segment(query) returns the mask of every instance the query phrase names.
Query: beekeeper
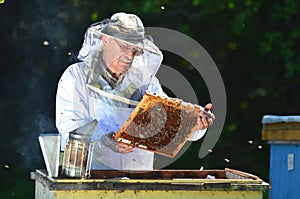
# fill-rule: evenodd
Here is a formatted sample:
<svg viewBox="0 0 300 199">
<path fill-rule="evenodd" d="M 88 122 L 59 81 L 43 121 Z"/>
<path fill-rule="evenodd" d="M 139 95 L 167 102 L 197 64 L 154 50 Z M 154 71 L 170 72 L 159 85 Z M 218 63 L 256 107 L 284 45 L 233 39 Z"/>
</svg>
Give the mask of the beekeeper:
<svg viewBox="0 0 300 199">
<path fill-rule="evenodd" d="M 71 65 L 65 70 L 58 83 L 56 102 L 56 125 L 61 135 L 61 149 L 64 150 L 69 133 L 86 124 L 95 119 L 99 121 L 92 135 L 93 150 L 92 169 L 111 169 L 134 170 L 153 170 L 154 153 L 115 142 L 112 136 L 122 125 L 126 121 L 136 105 L 140 101 L 146 90 L 163 96 L 165 95 L 159 82 L 155 75 L 158 70 L 163 58 L 162 53 L 153 42 L 150 36 L 145 35 L 143 23 L 135 14 L 117 13 L 110 18 L 94 24 L 89 27 L 85 33 L 84 42 L 78 56 L 79 62 Z M 209 111 L 203 111 L 199 113 L 198 128 L 189 139 L 192 140 L 199 140 L 205 133 L 207 128 L 213 123 L 214 115 Z M 204 107 L 211 110 L 211 104 L 208 104 Z"/>
</svg>

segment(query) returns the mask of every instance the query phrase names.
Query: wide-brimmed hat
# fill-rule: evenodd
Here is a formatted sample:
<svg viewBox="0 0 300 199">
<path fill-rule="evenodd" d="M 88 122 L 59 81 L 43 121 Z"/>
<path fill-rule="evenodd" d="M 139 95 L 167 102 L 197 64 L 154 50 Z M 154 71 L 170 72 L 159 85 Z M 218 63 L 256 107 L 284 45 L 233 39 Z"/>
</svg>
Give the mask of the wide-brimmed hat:
<svg viewBox="0 0 300 199">
<path fill-rule="evenodd" d="M 112 16 L 109 20 L 106 20 L 106 26 L 101 30 L 100 31 L 101 34 L 109 36 L 125 42 L 143 49 L 144 47 L 145 32 L 143 24 L 140 18 L 137 16 L 133 14 L 129 14 L 121 12 L 122 13 L 117 13 Z"/>
<path fill-rule="evenodd" d="M 85 41 L 90 35 L 98 36 L 98 39 L 105 35 L 119 40 L 147 51 L 158 54 L 162 54 L 154 43 L 151 35 L 145 35 L 145 29 L 141 20 L 139 17 L 133 14 L 129 14 L 121 12 L 114 14 L 110 19 L 105 19 L 101 21 L 95 23 L 90 26 L 87 31 L 85 37 Z M 95 46 L 94 40 L 91 40 L 89 46 Z"/>
</svg>

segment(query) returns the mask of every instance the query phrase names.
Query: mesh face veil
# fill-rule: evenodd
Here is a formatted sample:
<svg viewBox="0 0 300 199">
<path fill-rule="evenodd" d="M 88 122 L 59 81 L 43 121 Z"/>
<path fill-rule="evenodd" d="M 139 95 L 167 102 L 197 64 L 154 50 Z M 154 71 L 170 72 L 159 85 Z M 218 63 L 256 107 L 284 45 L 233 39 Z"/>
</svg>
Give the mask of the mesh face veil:
<svg viewBox="0 0 300 199">
<path fill-rule="evenodd" d="M 106 65 L 108 65 L 113 61 L 114 61 L 124 54 L 124 51 L 128 52 L 130 48 L 132 51 L 137 51 L 134 57 L 130 60 L 122 60 L 131 63 L 122 81 L 114 90 L 108 91 L 109 89 L 106 90 L 109 92 L 113 92 L 116 94 L 130 99 L 137 89 L 143 87 L 147 87 L 158 70 L 162 60 L 162 54 L 160 50 L 156 47 L 152 41 L 148 39 L 150 37 L 144 37 L 143 44 L 143 49 L 136 46 L 131 45 L 127 42 L 122 42 L 117 38 L 108 35 L 111 45 L 116 45 L 112 48 L 116 49 L 110 54 L 111 58 L 109 63 L 103 63 L 103 48 L 104 48 L 102 39 L 103 35 L 102 30 L 108 25 L 110 20 L 107 19 L 92 25 L 88 28 L 85 34 L 84 41 L 81 49 L 79 52 L 78 59 L 88 65 L 89 69 L 88 77 L 86 83 L 94 85 L 105 90 L 99 83 L 99 79 L 105 70 Z M 118 45 L 126 45 L 121 47 Z M 122 50 L 123 47 L 127 50 Z"/>
<path fill-rule="evenodd" d="M 92 103 L 87 106 L 92 107 L 95 117 L 100 119 L 93 136 L 92 141 L 96 141 L 94 153 L 94 161 L 93 165 L 100 163 L 116 169 L 120 169 L 120 165 L 116 164 L 112 157 L 116 158 L 120 156 L 119 154 L 112 154 L 111 150 L 107 150 L 102 147 L 97 148 L 98 144 L 97 140 L 100 140 L 102 136 L 112 131 L 117 131 L 120 126 L 124 123 L 134 107 L 130 104 L 123 100 L 119 100 L 119 98 L 131 100 L 139 101 L 146 90 L 152 85 L 158 85 L 158 81 L 155 77 L 163 58 L 161 52 L 148 37 L 143 37 L 143 40 L 139 40 L 139 45 L 135 45 L 127 41 L 120 39 L 121 35 L 109 35 L 102 32 L 112 20 L 104 20 L 104 21 L 94 24 L 87 29 L 82 47 L 77 58 L 81 61 L 82 66 L 88 69 L 86 80 L 86 84 L 96 87 L 101 90 L 103 95 L 96 93 L 89 89 Z M 113 88 L 103 81 L 103 74 L 106 70 L 106 66 L 120 58 L 124 63 L 128 62 L 128 68 Z M 106 46 L 105 47 L 103 37 L 107 36 L 110 41 L 111 55 L 110 62 L 105 63 L 103 56 Z M 138 163 L 137 168 L 141 168 L 142 162 L 149 164 L 149 159 L 153 158 L 152 154 L 147 153 L 142 155 L 145 160 Z M 127 166 L 122 165 L 123 168 L 127 168 Z M 132 164 L 129 168 L 135 167 Z M 149 169 L 148 166 L 144 169 Z M 129 55 L 136 55 L 131 57 Z"/>
</svg>

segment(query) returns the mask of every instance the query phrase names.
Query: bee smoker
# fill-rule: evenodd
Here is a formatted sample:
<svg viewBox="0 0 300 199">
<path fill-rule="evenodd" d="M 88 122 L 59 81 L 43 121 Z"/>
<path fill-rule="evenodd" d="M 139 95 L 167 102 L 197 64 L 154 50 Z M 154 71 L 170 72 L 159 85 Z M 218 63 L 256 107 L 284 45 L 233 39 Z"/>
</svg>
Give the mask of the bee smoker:
<svg viewBox="0 0 300 199">
<path fill-rule="evenodd" d="M 62 167 L 62 174 L 69 177 L 78 178 L 85 178 L 87 175 L 86 171 L 89 152 L 89 148 L 91 137 L 92 134 L 97 124 L 97 120 L 93 120 L 93 121 L 80 128 L 75 131 L 69 133 L 69 138 L 68 138 L 64 152 L 63 162 Z"/>
</svg>

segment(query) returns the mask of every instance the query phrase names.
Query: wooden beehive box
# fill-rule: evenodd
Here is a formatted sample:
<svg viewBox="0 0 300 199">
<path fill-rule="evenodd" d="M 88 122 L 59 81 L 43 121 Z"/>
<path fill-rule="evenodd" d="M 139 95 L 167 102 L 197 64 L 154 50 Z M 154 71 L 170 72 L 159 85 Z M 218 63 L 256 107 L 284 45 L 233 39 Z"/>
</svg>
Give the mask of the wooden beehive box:
<svg viewBox="0 0 300 199">
<path fill-rule="evenodd" d="M 166 156 L 173 158 L 183 146 L 189 137 L 196 129 L 199 112 L 204 109 L 200 106 L 184 102 L 176 98 L 165 98 L 151 93 L 147 93 L 117 133 L 115 137 L 116 141 L 130 145 Z"/>
<path fill-rule="evenodd" d="M 194 199 L 198 198 L 215 199 L 226 199 L 230 198 L 241 199 L 262 199 L 264 194 L 269 188 L 269 184 L 265 182 L 255 175 L 236 170 L 224 168 L 226 170 L 154 170 L 150 171 L 106 170 L 93 170 L 89 179 L 55 178 L 49 177 L 46 170 L 37 170 L 31 173 L 31 179 L 35 181 L 35 198 L 42 199 L 73 199 L 82 198 L 97 199 L 101 198 L 122 199 L 134 198 L 153 199 L 161 198 L 165 199 Z"/>
<path fill-rule="evenodd" d="M 300 116 L 283 116 L 265 115 L 263 118 L 262 122 L 263 126 L 262 131 L 262 140 L 277 141 L 290 141 L 294 140 L 296 141 L 300 140 Z"/>
<path fill-rule="evenodd" d="M 272 183 L 272 188 L 269 193 L 269 198 L 300 198 L 300 192 L 299 188 L 300 180 L 299 164 L 300 158 L 300 147 L 299 149 L 300 141 L 300 116 L 296 115 L 283 116 L 273 115 L 265 115 L 262 120 L 263 127 L 262 132 L 262 139 L 267 140 L 270 145 L 270 169 L 269 178 Z"/>
</svg>

